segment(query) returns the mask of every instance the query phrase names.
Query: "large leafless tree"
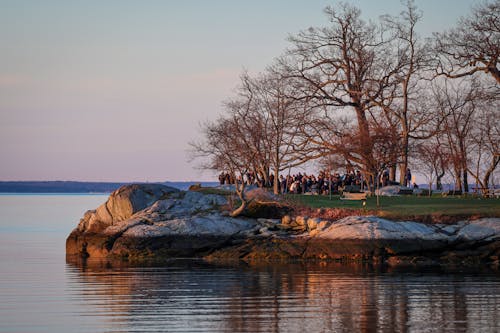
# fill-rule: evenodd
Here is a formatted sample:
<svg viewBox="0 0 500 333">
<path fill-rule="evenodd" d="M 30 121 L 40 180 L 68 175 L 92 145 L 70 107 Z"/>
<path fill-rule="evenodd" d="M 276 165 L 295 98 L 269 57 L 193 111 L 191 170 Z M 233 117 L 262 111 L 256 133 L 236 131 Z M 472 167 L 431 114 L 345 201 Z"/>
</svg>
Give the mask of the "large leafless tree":
<svg viewBox="0 0 500 333">
<path fill-rule="evenodd" d="M 428 73 L 430 60 L 428 48 L 420 39 L 416 31 L 416 27 L 422 17 L 422 13 L 417 9 L 414 1 L 408 0 L 405 4 L 406 8 L 398 17 L 384 16 L 382 21 L 387 30 L 393 34 L 393 38 L 387 53 L 394 63 L 390 67 L 396 70 L 393 81 L 394 89 L 384 89 L 374 102 L 382 109 L 385 115 L 382 119 L 388 123 L 393 123 L 400 136 L 399 141 L 394 143 L 399 147 L 399 153 L 393 160 L 399 162 L 400 176 L 400 183 L 406 186 L 410 180 L 406 179 L 406 171 L 408 167 L 411 140 L 418 140 L 427 139 L 433 135 L 435 131 L 430 124 L 435 124 L 435 113 L 428 107 L 426 89 L 427 82 L 426 77 Z M 395 168 L 393 168 L 391 174 L 395 173 Z M 394 180 L 394 175 L 390 178 Z"/>
<path fill-rule="evenodd" d="M 392 85 L 391 78 L 395 72 L 388 61 L 384 51 L 387 44 L 376 26 L 361 19 L 360 9 L 344 3 L 337 8 L 327 7 L 325 11 L 331 26 L 322 28 L 310 28 L 290 38 L 293 45 L 289 53 L 291 59 L 287 69 L 291 76 L 301 81 L 303 86 L 299 98 L 307 98 L 312 106 L 323 110 L 327 108 L 329 112 L 342 111 L 350 111 L 355 126 L 343 127 L 353 132 L 341 131 L 340 146 L 328 141 L 321 142 L 335 151 L 347 146 L 342 137 L 349 137 L 349 150 L 342 150 L 348 159 L 358 165 L 364 173 L 374 178 L 379 164 L 374 154 L 374 138 L 370 124 L 369 113 L 374 106 L 373 102 L 388 86 Z"/>
</svg>

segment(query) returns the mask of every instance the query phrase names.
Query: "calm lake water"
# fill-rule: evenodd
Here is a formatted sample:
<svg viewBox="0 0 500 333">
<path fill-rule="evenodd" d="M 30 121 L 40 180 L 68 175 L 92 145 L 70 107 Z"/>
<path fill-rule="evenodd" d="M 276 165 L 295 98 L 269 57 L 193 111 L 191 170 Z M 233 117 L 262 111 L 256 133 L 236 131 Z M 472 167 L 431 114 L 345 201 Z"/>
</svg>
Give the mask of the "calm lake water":
<svg viewBox="0 0 500 333">
<path fill-rule="evenodd" d="M 161 266 L 129 267 L 115 263 L 90 263 L 86 265 L 67 263 L 65 259 L 65 239 L 87 209 L 93 209 L 106 200 L 105 195 L 0 195 L 0 332 L 222 332 L 493 332 L 500 332 L 500 273 L 486 269 L 470 271 L 412 270 L 395 270 L 358 265 L 318 264 L 264 265 L 255 267 L 243 266 L 216 266 L 197 261 L 174 261 Z"/>
</svg>

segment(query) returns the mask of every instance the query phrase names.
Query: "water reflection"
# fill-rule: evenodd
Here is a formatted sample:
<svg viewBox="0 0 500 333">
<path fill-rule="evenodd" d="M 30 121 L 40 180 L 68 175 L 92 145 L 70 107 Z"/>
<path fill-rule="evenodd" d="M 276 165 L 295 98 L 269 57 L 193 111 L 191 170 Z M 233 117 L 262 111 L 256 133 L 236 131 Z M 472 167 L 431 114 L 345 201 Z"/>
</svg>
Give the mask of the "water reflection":
<svg viewBox="0 0 500 333">
<path fill-rule="evenodd" d="M 101 317 L 108 329 L 115 331 L 253 331 L 294 332 L 298 331 L 337 332 L 494 332 L 500 329 L 498 318 L 500 314 L 500 278 L 496 272 L 459 272 L 390 270 L 378 267 L 330 263 L 324 264 L 301 264 L 246 266 L 217 266 L 198 261 L 173 261 L 163 266 L 135 267 L 106 262 L 69 263 L 66 269 L 74 301 L 80 301 L 90 315 Z"/>
</svg>

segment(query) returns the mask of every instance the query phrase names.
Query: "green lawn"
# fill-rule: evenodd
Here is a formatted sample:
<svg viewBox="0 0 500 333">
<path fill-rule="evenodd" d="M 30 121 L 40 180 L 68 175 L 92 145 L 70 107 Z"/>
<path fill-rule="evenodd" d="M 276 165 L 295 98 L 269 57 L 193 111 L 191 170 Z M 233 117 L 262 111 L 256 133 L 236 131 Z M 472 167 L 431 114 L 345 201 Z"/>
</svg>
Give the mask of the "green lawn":
<svg viewBox="0 0 500 333">
<path fill-rule="evenodd" d="M 384 216 L 393 216 L 397 217 L 427 215 L 467 215 L 496 216 L 500 217 L 500 199 L 489 199 L 469 197 L 444 197 L 438 196 L 430 197 L 404 196 L 396 197 L 380 197 L 380 207 L 377 208 L 376 201 L 376 197 L 367 197 L 365 210 L 377 213 Z M 329 196 L 293 195 L 288 195 L 287 199 L 293 202 L 298 203 L 311 208 L 335 208 L 358 209 L 363 208 L 362 201 L 348 201 L 340 200 L 338 195 L 332 197 L 331 201 Z"/>
</svg>

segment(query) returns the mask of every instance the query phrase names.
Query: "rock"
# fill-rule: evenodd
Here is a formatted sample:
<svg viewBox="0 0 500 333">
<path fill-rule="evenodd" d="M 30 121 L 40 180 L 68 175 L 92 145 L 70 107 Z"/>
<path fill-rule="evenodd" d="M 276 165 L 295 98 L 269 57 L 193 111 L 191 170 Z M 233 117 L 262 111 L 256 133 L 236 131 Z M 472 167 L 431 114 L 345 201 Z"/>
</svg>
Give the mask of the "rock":
<svg viewBox="0 0 500 333">
<path fill-rule="evenodd" d="M 241 238 L 244 232 L 253 229 L 257 222 L 233 218 L 224 215 L 219 211 L 218 206 L 226 203 L 226 199 L 221 196 L 210 194 L 206 195 L 198 192 L 182 192 L 163 186 L 153 186 L 147 184 L 124 187 L 112 193 L 107 202 L 95 211 L 87 212 L 77 228 L 69 236 L 66 244 L 67 254 L 92 257 L 121 256 L 135 257 L 143 255 L 156 255 L 165 251 L 171 254 L 178 253 L 195 253 L 210 247 L 222 246 L 228 238 Z M 98 214 L 105 206 L 108 216 Z M 191 252 L 187 251 L 189 244 L 193 241 Z M 183 239 L 189 243 L 181 244 L 179 239 Z M 199 246 L 195 244 L 205 244 Z"/>
<path fill-rule="evenodd" d="M 309 236 L 313 237 L 317 235 L 318 233 L 319 235 L 319 230 L 315 229 L 310 231 L 309 232 Z"/>
<path fill-rule="evenodd" d="M 317 218 L 309 218 L 307 221 L 307 230 L 313 230 L 317 228 L 318 224 L 321 221 Z"/>
<path fill-rule="evenodd" d="M 214 259 L 261 260 L 324 260 L 385 262 L 396 265 L 429 265 L 437 263 L 450 263 L 464 265 L 488 263 L 498 264 L 500 256 L 500 218 L 486 218 L 447 225 L 441 224 L 426 224 L 409 221 L 397 222 L 374 216 L 350 216 L 336 220 L 322 220 L 300 215 L 293 220 L 288 214 L 279 219 L 265 218 L 232 218 L 218 208 L 228 202 L 224 196 L 191 191 L 181 192 L 161 185 L 141 184 L 125 186 L 112 193 L 106 203 L 95 210 L 86 212 L 78 225 L 67 238 L 66 251 L 68 256 L 99 258 L 116 257 L 132 259 L 182 257 L 201 257 Z"/>
<path fill-rule="evenodd" d="M 375 193 L 376 195 L 385 196 L 398 196 L 402 193 L 407 193 L 413 191 L 409 188 L 404 186 L 396 185 L 389 185 L 391 186 L 386 186 L 376 190 Z"/>
<path fill-rule="evenodd" d="M 197 183 L 190 185 L 188 189 L 190 191 L 198 191 L 202 188 L 202 184 L 200 183 Z"/>
<path fill-rule="evenodd" d="M 415 222 L 396 222 L 373 216 L 349 216 L 333 223 L 327 228 L 322 231 L 319 236 L 323 238 L 334 239 L 364 239 L 368 240 L 373 239 L 414 239 L 440 241 L 450 241 L 449 235 L 441 231 L 441 229 L 434 226 Z"/>
<path fill-rule="evenodd" d="M 292 220 L 292 218 L 288 215 L 286 215 L 282 217 L 281 222 L 283 225 L 287 225 L 291 224 Z"/>
<path fill-rule="evenodd" d="M 132 184 L 123 186 L 112 193 L 106 202 L 93 211 L 89 211 L 85 214 L 78 227 L 80 231 L 98 232 L 109 226 L 129 218 L 135 213 L 151 205 L 158 200 L 170 194 L 179 192 L 179 190 L 168 186 L 157 184 Z"/>
<path fill-rule="evenodd" d="M 259 218 L 257 218 L 257 222 L 261 223 L 262 224 L 270 225 L 274 225 L 280 222 L 280 220 L 278 219 Z"/>
<path fill-rule="evenodd" d="M 286 231 L 291 229 L 292 227 L 289 225 L 280 224 L 276 226 L 278 230 Z"/>
<path fill-rule="evenodd" d="M 317 225 L 316 230 L 318 230 L 318 232 L 323 230 L 330 226 L 333 223 L 330 221 L 322 220 L 324 221 L 320 221 Z"/>
<path fill-rule="evenodd" d="M 301 216 L 297 216 L 295 219 L 295 221 L 298 226 L 307 227 L 307 223 L 308 217 Z"/>
</svg>

